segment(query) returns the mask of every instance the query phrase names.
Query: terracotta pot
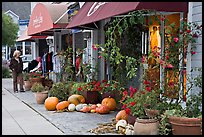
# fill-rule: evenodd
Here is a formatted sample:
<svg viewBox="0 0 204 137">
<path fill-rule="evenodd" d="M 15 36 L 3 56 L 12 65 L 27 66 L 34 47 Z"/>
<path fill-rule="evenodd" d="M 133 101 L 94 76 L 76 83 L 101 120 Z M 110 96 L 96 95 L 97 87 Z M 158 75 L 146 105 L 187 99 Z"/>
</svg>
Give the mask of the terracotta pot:
<svg viewBox="0 0 204 137">
<path fill-rule="evenodd" d="M 134 135 L 158 135 L 159 133 L 159 121 L 156 119 L 139 119 L 137 118 L 135 123 L 134 124 Z"/>
<path fill-rule="evenodd" d="M 31 89 L 32 85 L 30 81 L 24 81 L 24 87 L 25 91 L 29 91 Z"/>
<path fill-rule="evenodd" d="M 34 93 L 37 104 L 44 104 L 44 102 L 48 96 L 48 91 L 43 91 L 45 92 L 38 92 Z"/>
<path fill-rule="evenodd" d="M 100 102 L 99 99 L 99 92 L 97 91 L 82 91 L 82 95 L 83 95 L 87 104 L 96 104 Z"/>
<path fill-rule="evenodd" d="M 134 125 L 136 118 L 136 116 L 132 116 L 130 113 L 128 116 L 128 124 Z"/>
<path fill-rule="evenodd" d="M 182 117 L 170 116 L 169 119 L 170 124 L 171 122 L 172 127 L 172 131 L 173 135 L 202 135 L 202 129 L 201 127 L 202 123 L 201 125 L 202 119 L 200 118 L 192 118 Z"/>
</svg>

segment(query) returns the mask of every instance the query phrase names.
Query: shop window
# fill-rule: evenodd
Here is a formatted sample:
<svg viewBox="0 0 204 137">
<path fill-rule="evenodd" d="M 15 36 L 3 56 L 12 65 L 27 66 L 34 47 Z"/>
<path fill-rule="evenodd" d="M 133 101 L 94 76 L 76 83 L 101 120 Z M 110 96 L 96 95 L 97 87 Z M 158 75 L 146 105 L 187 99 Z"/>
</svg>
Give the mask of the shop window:
<svg viewBox="0 0 204 137">
<path fill-rule="evenodd" d="M 25 43 L 26 47 L 27 45 L 30 46 L 31 44 L 31 42 L 26 41 Z"/>
<path fill-rule="evenodd" d="M 30 54 L 31 54 L 31 46 L 25 46 L 25 55 Z"/>
<path fill-rule="evenodd" d="M 17 45 L 17 50 L 21 51 L 21 56 L 23 53 L 23 49 L 22 45 L 18 46 Z"/>
</svg>

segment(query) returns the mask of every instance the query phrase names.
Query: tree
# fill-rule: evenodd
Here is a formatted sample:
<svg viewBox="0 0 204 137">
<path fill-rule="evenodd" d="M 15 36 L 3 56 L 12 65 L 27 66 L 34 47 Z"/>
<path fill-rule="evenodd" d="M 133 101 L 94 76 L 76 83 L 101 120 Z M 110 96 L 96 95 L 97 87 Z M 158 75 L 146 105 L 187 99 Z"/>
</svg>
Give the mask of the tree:
<svg viewBox="0 0 204 137">
<path fill-rule="evenodd" d="M 18 31 L 19 27 L 18 29 L 18 24 L 14 23 L 13 19 L 8 15 L 7 16 L 4 12 L 2 15 L 2 45 L 5 46 L 5 45 L 12 46 L 15 44 L 17 37 Z"/>
</svg>

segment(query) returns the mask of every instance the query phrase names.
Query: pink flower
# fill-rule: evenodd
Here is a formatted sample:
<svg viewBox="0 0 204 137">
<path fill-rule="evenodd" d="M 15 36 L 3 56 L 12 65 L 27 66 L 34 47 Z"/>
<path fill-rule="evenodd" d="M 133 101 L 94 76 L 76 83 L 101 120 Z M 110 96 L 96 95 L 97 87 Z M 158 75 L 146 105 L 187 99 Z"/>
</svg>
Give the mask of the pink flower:
<svg viewBox="0 0 204 137">
<path fill-rule="evenodd" d="M 98 58 L 102 58 L 102 56 L 98 56 Z"/>
<path fill-rule="evenodd" d="M 176 36 L 174 39 L 174 43 L 175 41 L 177 43 L 179 40 Z"/>
<path fill-rule="evenodd" d="M 97 50 L 97 46 L 96 48 L 94 44 L 92 46 L 93 50 Z"/>
<path fill-rule="evenodd" d="M 142 64 L 144 64 L 145 60 L 145 56 L 142 56 Z"/>
<path fill-rule="evenodd" d="M 126 109 L 127 105 L 125 103 L 122 107 L 122 109 Z"/>
<path fill-rule="evenodd" d="M 169 64 L 168 63 L 167 68 L 173 68 L 173 65 Z"/>
<path fill-rule="evenodd" d="M 165 20 L 165 16 L 161 18 L 161 21 L 164 21 Z"/>
<path fill-rule="evenodd" d="M 143 82 L 146 86 L 147 85 L 151 83 L 147 80 L 143 80 L 145 81 Z"/>
<path fill-rule="evenodd" d="M 150 87 L 146 87 L 146 89 L 149 93 L 151 90 L 151 88 Z"/>
<path fill-rule="evenodd" d="M 193 55 L 197 53 L 194 51 L 191 52 L 192 56 Z"/>
<path fill-rule="evenodd" d="M 194 33 L 192 37 L 194 38 L 198 38 L 198 36 L 195 32 L 195 35 Z"/>
<path fill-rule="evenodd" d="M 127 96 L 128 94 L 129 93 L 125 90 L 123 93 L 124 96 Z"/>
</svg>

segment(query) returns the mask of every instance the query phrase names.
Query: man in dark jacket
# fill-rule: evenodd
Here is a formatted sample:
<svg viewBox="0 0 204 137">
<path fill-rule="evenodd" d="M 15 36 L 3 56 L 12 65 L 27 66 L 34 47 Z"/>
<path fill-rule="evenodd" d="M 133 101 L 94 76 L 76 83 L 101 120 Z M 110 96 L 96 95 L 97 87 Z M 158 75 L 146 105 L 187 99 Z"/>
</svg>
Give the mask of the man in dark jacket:
<svg viewBox="0 0 204 137">
<path fill-rule="evenodd" d="M 24 92 L 23 83 L 23 73 L 22 75 L 23 67 L 23 63 L 21 58 L 20 57 L 20 53 L 21 55 L 20 51 L 16 50 L 13 55 L 13 58 L 11 59 L 9 67 L 12 71 L 13 81 L 13 85 L 14 93 L 17 93 L 18 91 L 18 82 L 19 80 L 20 88 L 20 92 Z"/>
</svg>

